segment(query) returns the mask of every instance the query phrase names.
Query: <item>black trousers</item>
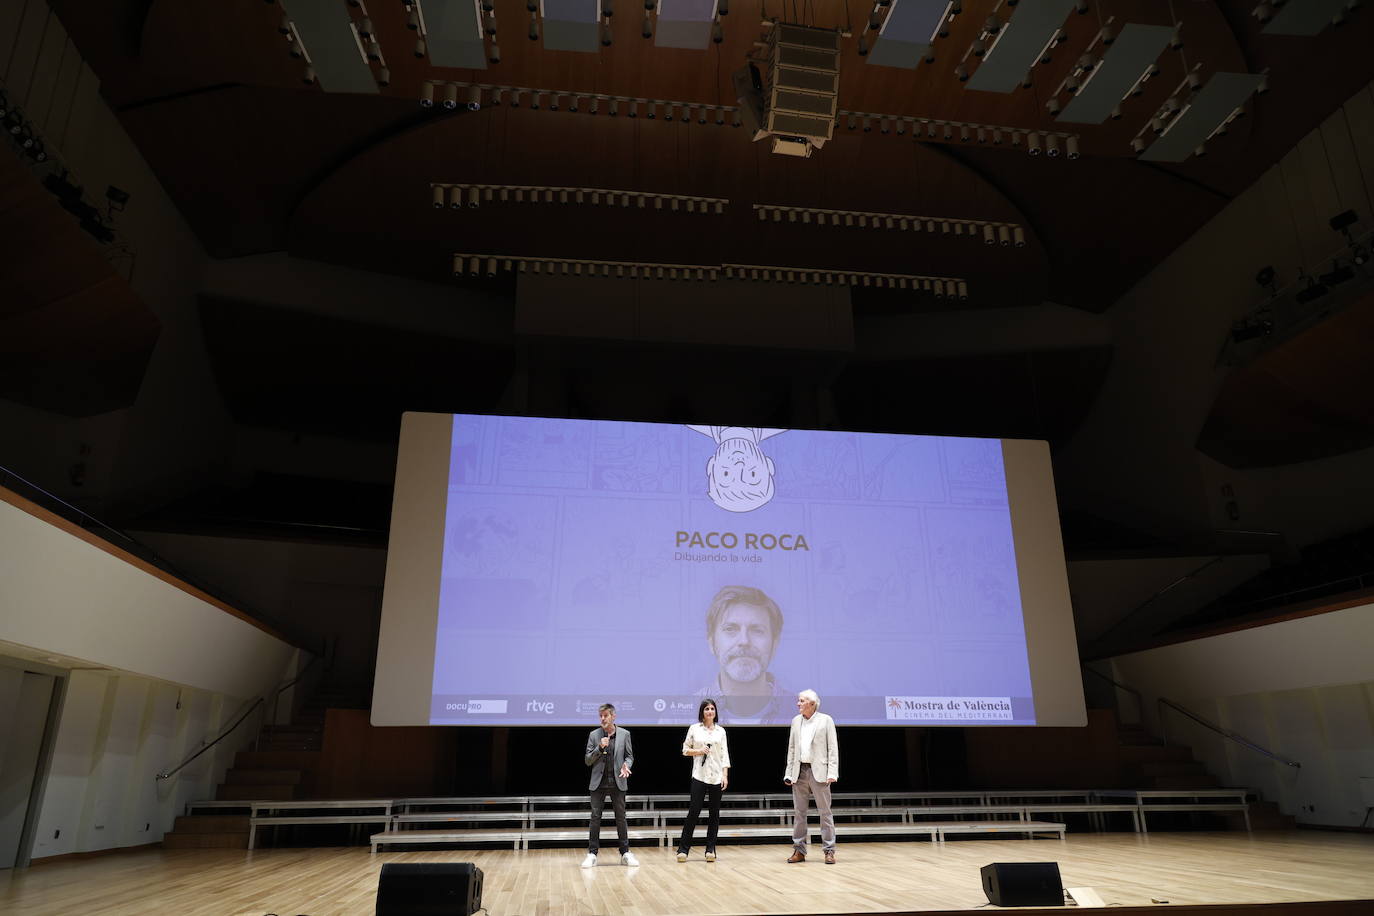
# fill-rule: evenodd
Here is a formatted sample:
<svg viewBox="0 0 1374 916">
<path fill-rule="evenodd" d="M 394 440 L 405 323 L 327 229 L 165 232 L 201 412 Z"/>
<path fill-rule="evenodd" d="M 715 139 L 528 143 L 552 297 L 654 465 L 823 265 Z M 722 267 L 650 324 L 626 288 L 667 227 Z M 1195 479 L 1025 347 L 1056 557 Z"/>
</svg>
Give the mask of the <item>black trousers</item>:
<svg viewBox="0 0 1374 916">
<path fill-rule="evenodd" d="M 610 797 L 614 813 L 619 843 L 619 848 L 622 855 L 629 851 L 628 830 L 627 826 L 625 794 L 618 786 L 614 778 L 606 775 L 598 789 L 592 791 L 590 795 L 590 811 L 588 853 L 598 854 L 600 843 L 601 820 L 603 814 L 605 798 Z"/>
<path fill-rule="evenodd" d="M 685 852 L 690 850 L 694 832 L 704 802 L 709 796 L 709 814 L 706 845 L 707 852 L 715 852 L 719 826 L 722 789 L 721 785 L 711 785 L 692 778 L 690 805 L 678 844 L 678 851 Z"/>
</svg>

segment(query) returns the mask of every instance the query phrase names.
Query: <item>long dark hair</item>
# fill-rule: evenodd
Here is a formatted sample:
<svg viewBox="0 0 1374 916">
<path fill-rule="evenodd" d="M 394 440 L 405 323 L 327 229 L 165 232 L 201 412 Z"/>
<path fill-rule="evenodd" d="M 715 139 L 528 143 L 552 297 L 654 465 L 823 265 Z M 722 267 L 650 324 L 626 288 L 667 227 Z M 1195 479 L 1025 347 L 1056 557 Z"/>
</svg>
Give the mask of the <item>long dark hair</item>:
<svg viewBox="0 0 1374 916">
<path fill-rule="evenodd" d="M 701 701 L 698 710 L 698 719 L 699 723 L 704 724 L 704 710 L 709 705 L 715 707 L 716 713 L 714 724 L 721 725 L 720 716 L 720 708 L 714 699 L 706 698 Z"/>
</svg>

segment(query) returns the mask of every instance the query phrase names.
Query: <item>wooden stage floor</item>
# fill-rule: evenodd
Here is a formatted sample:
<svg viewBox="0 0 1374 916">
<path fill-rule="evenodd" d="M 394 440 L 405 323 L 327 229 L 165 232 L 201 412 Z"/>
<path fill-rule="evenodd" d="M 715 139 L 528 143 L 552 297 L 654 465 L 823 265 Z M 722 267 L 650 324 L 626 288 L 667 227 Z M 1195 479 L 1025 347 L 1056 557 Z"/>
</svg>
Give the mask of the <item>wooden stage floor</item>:
<svg viewBox="0 0 1374 916">
<path fill-rule="evenodd" d="M 718 863 L 704 863 L 698 846 L 687 864 L 677 864 L 670 849 L 636 847 L 641 868 L 622 868 L 612 847 L 595 870 L 578 868 L 584 851 L 576 848 L 394 852 L 371 856 L 361 848 L 264 849 L 259 851 L 142 849 L 0 872 L 0 911 L 12 916 L 174 913 L 183 916 L 373 916 L 379 868 L 386 862 L 473 861 L 485 872 L 484 905 L 491 916 L 673 916 L 677 914 L 807 914 L 971 910 L 988 905 L 980 887 L 979 867 L 994 861 L 1057 861 L 1066 887 L 1092 886 L 1107 905 L 1150 905 L 1152 896 L 1176 904 L 1225 904 L 1374 899 L 1374 835 L 1307 831 L 1071 835 L 1065 840 L 959 840 L 940 845 L 924 842 L 841 843 L 836 866 L 824 866 L 818 850 L 802 865 L 787 865 L 788 845 L 723 846 Z"/>
</svg>

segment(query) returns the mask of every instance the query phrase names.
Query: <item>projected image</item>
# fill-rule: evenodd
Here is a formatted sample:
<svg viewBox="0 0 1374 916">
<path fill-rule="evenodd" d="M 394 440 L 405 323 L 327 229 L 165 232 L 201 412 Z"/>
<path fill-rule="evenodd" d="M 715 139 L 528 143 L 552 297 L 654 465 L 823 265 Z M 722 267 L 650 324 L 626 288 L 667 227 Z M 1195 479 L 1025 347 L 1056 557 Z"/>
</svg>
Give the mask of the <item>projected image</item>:
<svg viewBox="0 0 1374 916">
<path fill-rule="evenodd" d="M 615 702 L 622 722 L 689 724 L 702 697 L 716 698 L 725 724 L 786 724 L 795 714 L 795 692 L 812 687 L 825 698 L 826 710 L 850 724 L 1035 724 L 1024 628 L 1000 440 L 458 415 L 453 420 L 430 722 L 434 724 L 585 724 L 603 702 Z"/>
</svg>

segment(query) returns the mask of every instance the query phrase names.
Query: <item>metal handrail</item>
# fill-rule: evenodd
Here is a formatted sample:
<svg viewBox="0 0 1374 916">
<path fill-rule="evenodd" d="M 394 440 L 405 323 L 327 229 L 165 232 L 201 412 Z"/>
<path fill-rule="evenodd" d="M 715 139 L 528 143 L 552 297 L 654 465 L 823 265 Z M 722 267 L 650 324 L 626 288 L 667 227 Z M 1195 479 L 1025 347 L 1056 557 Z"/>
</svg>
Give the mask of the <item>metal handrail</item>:
<svg viewBox="0 0 1374 916">
<path fill-rule="evenodd" d="M 202 747 L 180 764 L 169 770 L 163 770 L 156 774 L 155 779 L 162 780 L 170 778 L 182 769 L 218 743 L 234 731 L 251 713 L 265 702 L 265 697 L 259 696 L 245 712 L 228 728 L 212 741 L 202 744 Z"/>
<path fill-rule="evenodd" d="M 1301 764 L 1269 750 L 1230 730 L 1211 722 L 1198 714 L 1167 698 L 1158 697 L 1157 706 L 1171 708 L 1209 729 L 1253 751 L 1257 752 L 1285 765 L 1297 769 L 1301 769 Z M 1159 709 L 1158 713 L 1162 739 L 1167 746 L 1168 742 L 1166 722 L 1163 709 Z"/>
<path fill-rule="evenodd" d="M 1081 670 L 1094 675 L 1101 679 L 1106 681 L 1115 687 L 1130 694 L 1135 698 L 1137 705 L 1137 712 L 1138 720 L 1143 723 L 1143 697 L 1140 691 L 1118 682 L 1108 676 L 1085 665 L 1081 665 Z"/>
<path fill-rule="evenodd" d="M 174 768 L 158 772 L 155 778 L 159 780 L 168 779 L 218 743 L 230 734 L 256 709 L 267 701 L 265 696 L 258 696 L 233 724 L 213 740 L 203 744 L 196 752 Z M 319 656 L 312 656 L 305 666 L 290 680 L 280 685 L 272 691 L 273 714 L 275 720 L 276 704 L 282 692 L 299 682 L 306 672 L 319 660 Z"/>
</svg>

